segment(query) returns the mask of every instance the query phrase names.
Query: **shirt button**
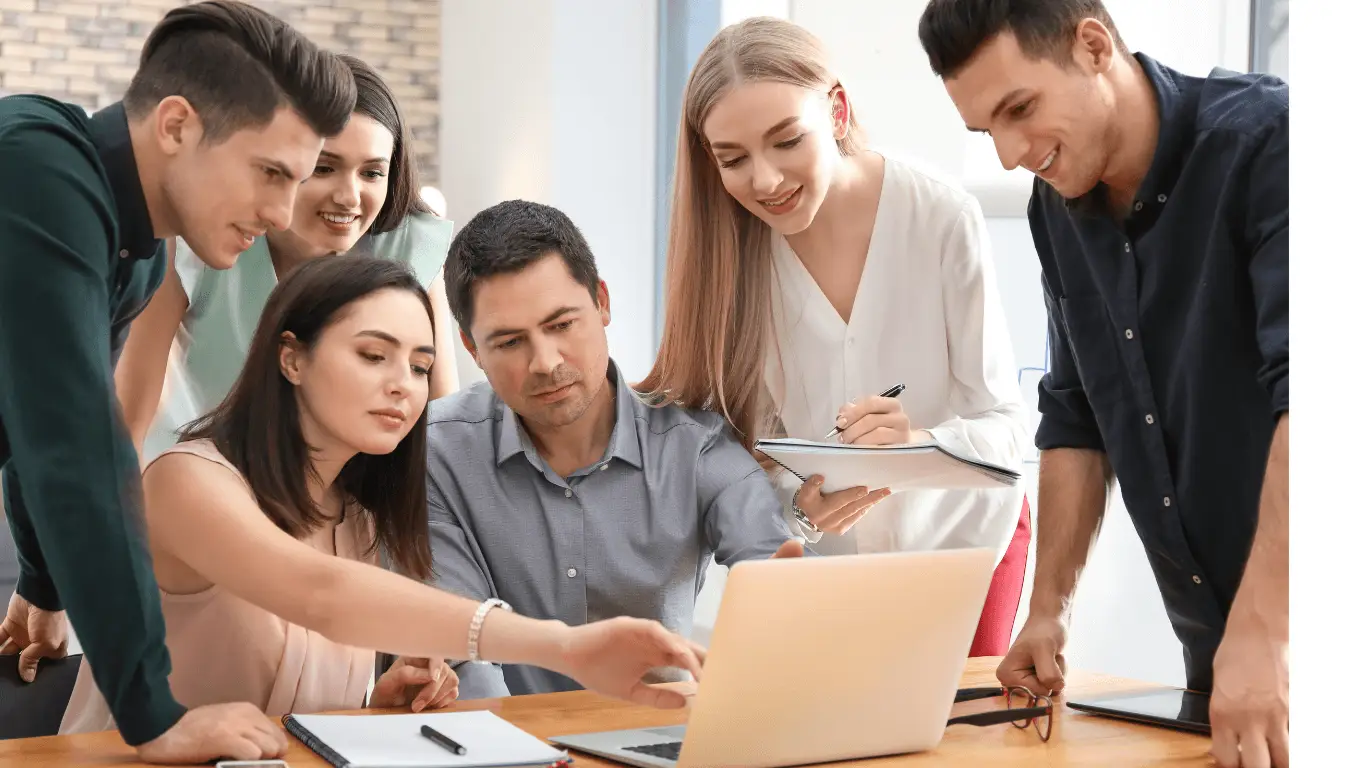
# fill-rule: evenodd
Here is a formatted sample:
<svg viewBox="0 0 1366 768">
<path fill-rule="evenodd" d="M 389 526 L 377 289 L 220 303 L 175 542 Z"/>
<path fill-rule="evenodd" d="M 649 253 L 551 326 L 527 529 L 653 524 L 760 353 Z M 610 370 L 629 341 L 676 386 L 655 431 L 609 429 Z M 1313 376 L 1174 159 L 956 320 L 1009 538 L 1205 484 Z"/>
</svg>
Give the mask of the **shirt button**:
<svg viewBox="0 0 1366 768">
<path fill-rule="evenodd" d="M 1154 417 L 1150 414 L 1146 414 L 1145 419 L 1146 423 L 1150 425 L 1154 424 Z"/>
<path fill-rule="evenodd" d="M 1141 211 L 1143 208 L 1143 201 L 1138 201 L 1140 202 L 1136 202 L 1134 207 L 1136 212 L 1137 211 Z"/>
<path fill-rule="evenodd" d="M 854 346 L 854 340 L 851 336 L 847 341 L 847 346 L 851 347 Z"/>
<path fill-rule="evenodd" d="M 1126 253 L 1130 252 L 1131 250 L 1131 246 L 1130 244 L 1126 242 L 1124 246 L 1124 249 Z"/>
<path fill-rule="evenodd" d="M 607 470 L 609 466 L 606 462 L 599 467 L 600 472 L 601 471 L 607 471 Z"/>
<path fill-rule="evenodd" d="M 1202 579 L 1197 575 L 1192 575 L 1192 581 L 1197 585 L 1202 584 Z"/>
<path fill-rule="evenodd" d="M 564 494 L 565 497 L 568 498 L 572 497 L 573 493 L 571 489 L 565 489 Z"/>
<path fill-rule="evenodd" d="M 1163 501 L 1164 507 L 1170 507 L 1171 505 L 1171 501 L 1170 497 L 1163 497 Z"/>
<path fill-rule="evenodd" d="M 127 258 L 129 254 L 128 249 L 120 249 L 119 254 L 120 258 Z"/>
<path fill-rule="evenodd" d="M 1160 194 L 1156 197 L 1159 203 L 1165 203 L 1168 197 L 1164 194 Z"/>
<path fill-rule="evenodd" d="M 568 578 L 575 578 L 578 573 L 576 568 L 571 567 L 566 571 Z"/>
<path fill-rule="evenodd" d="M 1125 335 L 1126 339 L 1132 340 L 1134 336 L 1132 329 L 1125 329 Z"/>
</svg>

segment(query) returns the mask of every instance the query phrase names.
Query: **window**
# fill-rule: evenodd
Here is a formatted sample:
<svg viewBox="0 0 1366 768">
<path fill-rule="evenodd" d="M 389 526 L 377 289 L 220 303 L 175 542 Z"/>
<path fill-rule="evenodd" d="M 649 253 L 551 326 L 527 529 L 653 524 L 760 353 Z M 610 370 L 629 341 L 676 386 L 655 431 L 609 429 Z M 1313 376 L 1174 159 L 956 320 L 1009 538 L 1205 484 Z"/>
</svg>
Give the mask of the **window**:
<svg viewBox="0 0 1366 768">
<path fill-rule="evenodd" d="M 1272 74 L 1289 82 L 1289 0 L 1251 0 L 1251 54 L 1250 69 L 1254 72 Z"/>
</svg>

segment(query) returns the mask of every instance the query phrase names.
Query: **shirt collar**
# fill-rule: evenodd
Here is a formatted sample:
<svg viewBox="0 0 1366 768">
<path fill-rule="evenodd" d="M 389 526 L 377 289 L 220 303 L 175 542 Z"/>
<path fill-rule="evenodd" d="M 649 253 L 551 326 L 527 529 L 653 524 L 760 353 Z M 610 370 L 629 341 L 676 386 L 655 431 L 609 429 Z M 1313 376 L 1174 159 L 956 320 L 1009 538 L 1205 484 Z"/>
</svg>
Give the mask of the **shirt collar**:
<svg viewBox="0 0 1366 768">
<path fill-rule="evenodd" d="M 91 115 L 90 124 L 92 140 L 97 150 L 114 196 L 118 214 L 120 255 L 130 258 L 147 259 L 158 253 L 159 241 L 154 235 L 133 149 L 125 110 L 122 102 L 117 102 Z"/>
<path fill-rule="evenodd" d="M 605 459 L 620 459 L 638 469 L 643 467 L 637 416 L 648 406 L 637 397 L 633 389 L 625 379 L 615 361 L 609 360 L 607 376 L 615 385 L 616 403 L 614 424 Z M 496 463 L 500 466 L 517 454 L 524 454 L 533 465 L 544 471 L 544 463 L 516 413 L 500 398 L 502 417 L 498 430 Z"/>
<path fill-rule="evenodd" d="M 1163 202 L 1180 171 L 1181 161 L 1194 133 L 1196 108 L 1199 102 L 1193 91 L 1188 89 L 1188 78 L 1140 52 L 1135 52 L 1134 56 L 1153 88 L 1159 116 L 1159 133 L 1157 145 L 1149 168 L 1140 184 L 1134 203 L 1150 206 Z M 1067 208 L 1075 212 L 1086 212 L 1109 215 L 1104 184 L 1099 184 L 1092 191 L 1078 198 L 1065 200 Z"/>
</svg>

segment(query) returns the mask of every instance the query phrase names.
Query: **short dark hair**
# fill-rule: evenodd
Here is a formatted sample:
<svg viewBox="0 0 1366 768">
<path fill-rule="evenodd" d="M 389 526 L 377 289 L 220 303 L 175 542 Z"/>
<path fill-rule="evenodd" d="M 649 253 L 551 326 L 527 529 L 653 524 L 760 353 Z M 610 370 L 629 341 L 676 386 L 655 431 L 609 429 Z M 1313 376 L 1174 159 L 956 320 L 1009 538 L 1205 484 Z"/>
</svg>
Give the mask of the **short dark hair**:
<svg viewBox="0 0 1366 768">
<path fill-rule="evenodd" d="M 478 281 L 501 274 L 518 272 L 552 253 L 561 256 L 576 281 L 587 289 L 596 305 L 600 279 L 592 252 L 581 232 L 564 213 L 553 207 L 523 200 L 512 200 L 500 203 L 478 213 L 461 229 L 452 242 L 444 269 L 444 278 L 452 313 L 463 332 L 469 337 L 474 290 Z"/>
<path fill-rule="evenodd" d="M 919 21 L 919 36 L 933 71 L 941 78 L 951 78 L 957 75 L 983 45 L 1000 33 L 1009 32 L 1015 36 L 1023 53 L 1035 59 L 1049 58 L 1065 66 L 1071 63 L 1070 53 L 1077 25 L 1086 18 L 1094 18 L 1106 26 L 1121 53 L 1128 53 L 1112 19 L 1101 0 L 930 0 Z"/>
<path fill-rule="evenodd" d="M 344 254 L 313 259 L 292 271 L 270 294 L 236 382 L 220 405 L 182 430 L 179 440 L 209 439 L 244 476 L 267 518 L 296 539 L 318 529 L 327 518 L 313 502 L 307 487 L 311 451 L 303 436 L 295 388 L 279 369 L 279 352 L 285 332 L 291 332 L 305 348 L 310 348 L 350 304 L 382 289 L 397 289 L 415 295 L 436 327 L 429 295 L 409 267 L 401 262 Z M 426 481 L 426 405 L 420 417 L 392 452 L 382 455 L 358 454 L 346 463 L 336 481 L 348 500 L 347 512 L 372 516 L 376 536 L 370 552 L 380 547 L 401 572 L 415 579 L 428 579 L 433 572 L 427 522 Z"/>
<path fill-rule="evenodd" d="M 356 85 L 350 70 L 337 55 L 321 49 L 303 35 L 270 13 L 236 0 L 210 0 L 171 9 L 154 28 L 143 45 L 139 66 L 123 99 L 130 117 L 142 118 L 167 96 L 180 95 L 200 114 L 207 141 L 217 142 L 242 129 L 268 125 L 282 105 L 291 107 L 319 135 L 325 138 L 341 133 L 356 103 Z"/>
<path fill-rule="evenodd" d="M 386 199 L 371 228 L 371 232 L 378 234 L 396 229 L 407 216 L 420 213 L 435 214 L 421 198 L 419 178 L 415 159 L 412 155 L 412 136 L 392 91 L 376 69 L 353 55 L 341 54 L 340 58 L 349 67 L 356 85 L 356 101 L 354 112 L 368 116 L 386 128 L 394 138 L 388 174 L 388 190 Z"/>
</svg>

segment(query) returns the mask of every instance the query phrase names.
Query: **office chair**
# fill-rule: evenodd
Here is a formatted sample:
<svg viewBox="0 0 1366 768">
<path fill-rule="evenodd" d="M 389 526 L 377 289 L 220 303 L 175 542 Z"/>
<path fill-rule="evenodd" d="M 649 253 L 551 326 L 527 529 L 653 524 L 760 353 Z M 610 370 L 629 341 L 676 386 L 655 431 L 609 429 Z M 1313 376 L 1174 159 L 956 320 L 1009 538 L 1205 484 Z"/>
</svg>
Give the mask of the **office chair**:
<svg viewBox="0 0 1366 768">
<path fill-rule="evenodd" d="M 0 740 L 56 735 L 70 698 L 82 659 L 81 653 L 60 659 L 45 659 L 40 662 L 35 681 L 27 684 L 18 677 L 18 655 L 0 656 Z"/>
</svg>

